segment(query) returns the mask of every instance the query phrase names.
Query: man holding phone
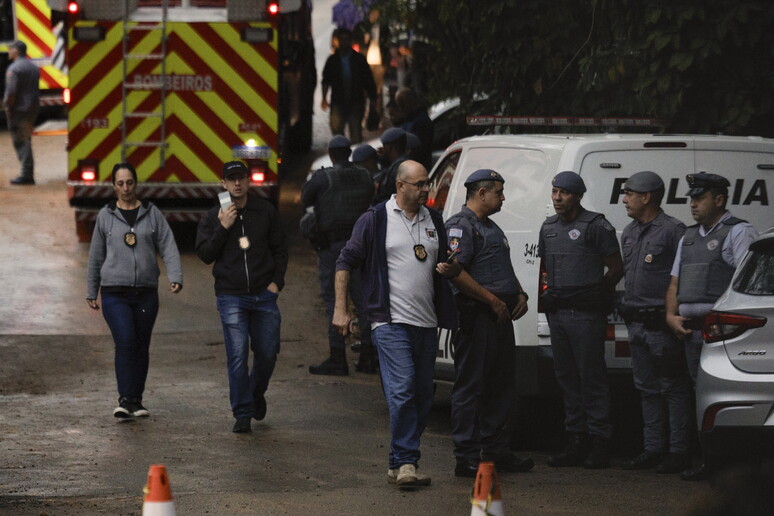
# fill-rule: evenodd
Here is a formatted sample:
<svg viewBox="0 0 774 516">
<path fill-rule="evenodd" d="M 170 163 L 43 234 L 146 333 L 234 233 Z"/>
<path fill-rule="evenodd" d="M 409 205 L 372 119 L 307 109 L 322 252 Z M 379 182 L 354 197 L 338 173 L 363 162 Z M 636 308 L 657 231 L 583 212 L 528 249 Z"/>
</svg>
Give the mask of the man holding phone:
<svg viewBox="0 0 774 516">
<path fill-rule="evenodd" d="M 226 191 L 220 198 L 220 205 L 209 210 L 199 222 L 196 243 L 196 253 L 205 264 L 214 263 L 213 272 L 217 302 L 223 328 L 227 360 L 231 407 L 235 422 L 232 431 L 236 433 L 251 432 L 251 418 L 261 421 L 266 415 L 265 393 L 279 353 L 281 316 L 277 304 L 279 292 L 283 287 L 288 260 L 287 242 L 276 210 L 270 202 L 255 195 L 249 194 L 250 181 L 247 167 L 240 161 L 231 161 L 224 164 L 222 172 L 222 185 Z M 248 360 L 251 348 L 253 352 L 252 368 Z"/>
<path fill-rule="evenodd" d="M 501 228 L 489 217 L 500 211 L 504 200 L 504 179 L 495 170 L 481 169 L 472 173 L 464 183 L 467 189 L 466 203 L 460 212 L 450 217 L 446 223 L 450 249 L 462 267 L 461 273 L 451 280 L 455 288 L 460 321 L 460 327 L 454 342 L 456 378 L 452 392 L 452 433 L 455 446 L 455 476 L 475 478 L 480 460 L 495 462 L 497 471 L 520 472 L 531 470 L 534 464 L 531 458 L 520 458 L 508 449 L 510 416 L 514 394 L 515 354 L 515 340 L 512 322 L 526 314 L 528 297 L 517 279 L 511 262 L 508 242 Z"/>
</svg>

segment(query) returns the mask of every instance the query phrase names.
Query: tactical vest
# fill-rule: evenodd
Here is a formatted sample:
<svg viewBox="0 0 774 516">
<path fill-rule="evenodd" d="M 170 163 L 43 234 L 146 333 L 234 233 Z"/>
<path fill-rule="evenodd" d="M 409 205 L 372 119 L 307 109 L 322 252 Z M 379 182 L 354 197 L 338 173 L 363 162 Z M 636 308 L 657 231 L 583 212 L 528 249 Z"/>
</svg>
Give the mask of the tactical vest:
<svg viewBox="0 0 774 516">
<path fill-rule="evenodd" d="M 320 196 L 316 205 L 316 214 L 318 230 L 324 233 L 335 232 L 350 232 L 359 216 L 367 210 L 374 195 L 374 184 L 368 172 L 362 168 L 351 165 L 347 167 L 331 167 L 324 170 L 328 178 L 329 188 Z"/>
<path fill-rule="evenodd" d="M 699 224 L 688 227 L 684 236 L 682 245 L 677 298 L 680 304 L 705 303 L 714 303 L 720 297 L 730 284 L 735 268 L 724 261 L 722 255 L 723 243 L 734 225 L 746 221 L 733 217 L 723 220 L 722 226 L 703 237 L 699 234 Z"/>
<path fill-rule="evenodd" d="M 596 219 L 603 217 L 602 214 L 584 210 L 575 220 L 568 224 L 563 224 L 557 214 L 546 220 L 541 228 L 541 236 L 545 247 L 544 252 L 545 264 L 549 280 L 550 290 L 560 298 L 575 291 L 579 291 L 601 286 L 604 274 L 604 257 L 588 243 L 589 228 Z"/>
<path fill-rule="evenodd" d="M 483 223 L 471 212 L 461 213 L 459 217 L 465 217 L 470 223 L 473 229 L 474 259 L 467 269 L 469 274 L 484 288 L 495 294 L 508 295 L 518 294 L 519 289 L 510 256 L 510 250 L 503 231 L 491 220 L 492 227 L 488 227 Z"/>
</svg>

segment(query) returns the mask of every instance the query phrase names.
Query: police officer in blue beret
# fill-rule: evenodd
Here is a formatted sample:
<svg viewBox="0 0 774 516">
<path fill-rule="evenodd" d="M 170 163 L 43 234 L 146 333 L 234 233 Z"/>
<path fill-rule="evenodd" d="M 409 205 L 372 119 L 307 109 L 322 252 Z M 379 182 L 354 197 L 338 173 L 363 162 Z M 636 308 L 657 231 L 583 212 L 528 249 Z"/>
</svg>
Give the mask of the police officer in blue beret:
<svg viewBox="0 0 774 516">
<path fill-rule="evenodd" d="M 591 470 L 609 467 L 611 435 L 609 388 L 604 353 L 606 326 L 615 286 L 623 274 L 623 265 L 615 230 L 602 214 L 588 211 L 581 206 L 581 200 L 586 189 L 583 179 L 575 172 L 565 171 L 557 174 L 552 181 L 551 198 L 556 214 L 546 219 L 539 232 L 539 255 L 547 273 L 548 289 L 540 298 L 548 318 L 556 378 L 564 394 L 565 420 L 568 442 L 564 451 L 547 459 L 552 467 L 582 466 Z"/>
<path fill-rule="evenodd" d="M 335 264 L 341 250 L 351 234 L 354 224 L 360 215 L 368 209 L 374 193 L 374 183 L 368 171 L 350 162 L 350 141 L 342 135 L 336 135 L 329 141 L 328 152 L 333 166 L 318 170 L 302 188 L 301 201 L 305 209 L 313 209 L 316 216 L 316 235 L 312 242 L 317 252 L 318 275 L 328 320 L 329 357 L 322 363 L 308 367 L 311 374 L 344 376 L 349 374 L 345 351 L 345 339 L 332 324 L 335 296 L 334 286 Z M 358 313 L 358 317 L 364 324 L 360 325 L 361 351 L 359 360 L 356 364 L 356 371 L 372 374 L 376 372 L 376 358 L 370 335 L 370 326 L 365 323 L 364 308 L 360 290 L 359 275 L 353 275 L 353 280 L 350 284 L 350 293 Z"/>
<path fill-rule="evenodd" d="M 749 223 L 733 216 L 726 208 L 730 183 L 725 177 L 716 174 L 701 172 L 685 176 L 689 185 L 690 209 L 696 224 L 689 226 L 679 243 L 671 273 L 671 278 L 665 299 L 667 323 L 678 338 L 684 341 L 688 370 L 695 385 L 703 342 L 702 329 L 704 317 L 730 284 L 733 274 L 757 233 Z M 681 478 L 685 480 L 704 480 L 710 475 L 706 462 L 682 472 Z"/>
<path fill-rule="evenodd" d="M 374 199 L 374 205 L 387 200 L 396 192 L 396 184 L 398 167 L 405 161 L 410 159 L 409 151 L 407 143 L 408 139 L 406 131 L 397 127 L 393 127 L 386 130 L 380 138 L 382 144 L 381 153 L 381 157 L 387 165 L 377 184 L 377 192 Z"/>
<path fill-rule="evenodd" d="M 455 381 L 452 393 L 452 433 L 455 446 L 455 476 L 475 478 L 480 460 L 495 462 L 497 471 L 529 471 L 534 464 L 531 458 L 519 458 L 508 449 L 509 434 L 508 423 L 514 395 L 515 355 L 515 341 L 512 320 L 517 320 L 526 313 L 528 296 L 523 290 L 514 272 L 507 238 L 501 229 L 490 217 L 501 210 L 504 199 L 504 179 L 495 170 L 482 169 L 472 173 L 464 183 L 467 189 L 466 205 L 446 222 L 450 250 L 462 266 L 462 272 L 453 279 L 459 309 L 460 325 L 454 344 Z"/>
<path fill-rule="evenodd" d="M 627 325 L 634 383 L 641 396 L 643 423 L 643 453 L 623 464 L 623 469 L 636 470 L 655 468 L 658 473 L 678 473 L 690 466 L 689 434 L 692 394 L 691 384 L 686 367 L 684 345 L 673 334 L 666 323 L 664 299 L 671 278 L 670 273 L 679 242 L 685 231 L 685 224 L 662 211 L 661 204 L 665 191 L 663 180 L 651 170 L 634 173 L 624 184 L 623 202 L 628 216 L 634 219 L 622 232 L 621 241 L 624 264 L 625 288 L 620 310 Z"/>
</svg>

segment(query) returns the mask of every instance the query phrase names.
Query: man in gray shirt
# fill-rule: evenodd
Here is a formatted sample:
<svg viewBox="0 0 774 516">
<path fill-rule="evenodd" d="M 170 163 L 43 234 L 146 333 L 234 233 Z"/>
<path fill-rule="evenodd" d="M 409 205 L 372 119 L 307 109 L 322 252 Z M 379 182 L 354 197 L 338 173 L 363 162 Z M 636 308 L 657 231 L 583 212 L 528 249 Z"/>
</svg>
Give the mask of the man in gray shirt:
<svg viewBox="0 0 774 516">
<path fill-rule="evenodd" d="M 31 138 L 39 108 L 39 84 L 40 73 L 38 67 L 26 58 L 27 48 L 25 43 L 21 41 L 16 41 L 9 46 L 8 55 L 13 62 L 7 69 L 5 78 L 6 86 L 3 102 L 7 121 L 14 148 L 21 166 L 20 175 L 16 178 L 11 180 L 11 184 L 20 185 L 34 185 L 34 164 L 31 143 Z"/>
</svg>

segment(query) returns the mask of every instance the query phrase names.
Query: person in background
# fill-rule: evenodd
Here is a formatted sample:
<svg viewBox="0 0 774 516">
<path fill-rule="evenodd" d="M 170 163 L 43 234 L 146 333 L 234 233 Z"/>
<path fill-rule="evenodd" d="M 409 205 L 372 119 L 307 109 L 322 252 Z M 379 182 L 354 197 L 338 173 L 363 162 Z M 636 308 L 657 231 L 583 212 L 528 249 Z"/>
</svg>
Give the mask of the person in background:
<svg viewBox="0 0 774 516">
<path fill-rule="evenodd" d="M 159 308 L 158 279 L 160 272 L 157 261 L 157 253 L 162 256 L 170 284 L 169 289 L 172 294 L 180 293 L 183 286 L 183 276 L 179 253 L 172 231 L 160 210 L 149 201 L 141 201 L 136 197 L 137 175 L 135 168 L 130 163 L 117 163 L 110 174 L 117 199 L 103 207 L 98 214 L 90 246 L 87 273 L 87 303 L 92 310 L 99 310 L 98 293 L 101 297 L 103 316 L 109 327 L 115 344 L 115 359 L 114 364 L 120 402 L 112 414 L 117 418 L 148 417 L 150 412 L 143 405 L 143 397 L 149 366 L 149 348 L 153 329 Z"/>
<path fill-rule="evenodd" d="M 432 165 L 432 147 L 434 132 L 433 126 L 426 109 L 416 92 L 409 88 L 402 88 L 397 91 L 395 99 L 398 116 L 400 123 L 396 124 L 407 132 L 415 135 L 419 141 L 419 145 L 412 149 L 412 159 L 420 162 L 429 170 Z"/>
<path fill-rule="evenodd" d="M 349 371 L 346 359 L 344 338 L 332 323 L 335 297 L 334 284 L 336 261 L 342 248 L 351 235 L 355 221 L 369 208 L 374 192 L 374 184 L 368 171 L 349 162 L 350 142 L 345 136 L 337 135 L 329 141 L 328 152 L 333 166 L 317 171 L 302 188 L 301 201 L 304 208 L 313 208 L 316 216 L 316 243 L 318 274 L 328 322 L 329 358 L 320 364 L 309 366 L 309 373 L 319 375 L 348 375 Z M 360 357 L 356 365 L 357 372 L 376 373 L 375 357 L 370 334 L 370 328 L 366 321 L 363 301 L 359 281 L 352 281 L 350 294 L 356 309 L 360 325 Z"/>
<path fill-rule="evenodd" d="M 375 105 L 377 96 L 375 83 L 369 66 L 364 56 L 352 49 L 351 39 L 351 31 L 344 29 L 337 29 L 334 34 L 338 42 L 338 47 L 334 53 L 327 58 L 322 74 L 322 96 L 321 107 L 324 112 L 330 108 L 329 126 L 333 135 L 344 134 L 344 128 L 348 128 L 350 141 L 358 144 L 362 139 L 362 123 L 366 108 L 366 100 Z M 330 90 L 330 101 L 327 99 Z"/>
<path fill-rule="evenodd" d="M 685 231 L 685 225 L 662 211 L 661 204 L 666 189 L 662 180 L 655 172 L 645 171 L 633 174 L 624 184 L 623 202 L 627 215 L 634 220 L 624 228 L 621 238 L 625 285 L 620 311 L 627 325 L 634 384 L 640 393 L 643 422 L 643 451 L 636 457 L 623 463 L 623 469 L 634 470 L 656 468 L 657 473 L 677 473 L 690 466 L 689 426 L 692 419 L 691 385 L 686 366 L 684 346 L 673 334 L 666 323 L 664 299 L 671 278 L 670 273 L 680 239 Z"/>
<path fill-rule="evenodd" d="M 379 166 L 377 152 L 371 145 L 363 144 L 356 148 L 352 153 L 352 163 L 366 169 L 371 176 L 372 180 L 377 188 L 376 182 L 381 174 L 381 170 Z"/>
<path fill-rule="evenodd" d="M 380 140 L 383 146 L 381 150 L 380 157 L 383 162 L 387 164 L 379 181 L 379 186 L 374 200 L 374 204 L 386 201 L 396 192 L 396 181 L 398 168 L 404 162 L 409 159 L 409 154 L 407 144 L 407 136 L 404 130 L 393 126 L 381 135 Z"/>
<path fill-rule="evenodd" d="M 730 284 L 733 275 L 757 233 L 749 223 L 733 216 L 726 208 L 730 183 L 724 176 L 702 172 L 686 176 L 690 188 L 687 194 L 690 198 L 691 214 L 696 223 L 688 228 L 679 242 L 665 299 L 667 323 L 676 337 L 684 342 L 688 371 L 695 386 L 703 343 L 702 328 L 705 316 Z M 700 465 L 682 472 L 681 479 L 691 481 L 708 479 L 710 472 L 709 466 L 704 460 Z"/>
<path fill-rule="evenodd" d="M 40 72 L 38 67 L 27 58 L 27 45 L 21 41 L 15 41 L 8 46 L 8 59 L 14 62 L 6 69 L 5 90 L 3 101 L 6 117 L 14 149 L 21 166 L 20 175 L 10 181 L 12 185 L 34 185 L 34 161 L 32 149 L 32 135 L 40 104 L 39 85 Z"/>
<path fill-rule="evenodd" d="M 249 192 L 249 172 L 242 161 L 231 161 L 223 164 L 221 185 L 229 194 L 231 202 L 224 209 L 217 205 L 204 214 L 198 225 L 196 244 L 197 255 L 206 264 L 214 263 L 212 271 L 218 309 L 222 323 L 227 361 L 231 408 L 235 421 L 232 431 L 236 433 L 251 433 L 251 418 L 261 421 L 265 418 L 267 410 L 265 395 L 280 351 L 280 334 L 281 316 L 277 303 L 280 290 L 284 287 L 288 258 L 287 242 L 276 210 L 270 202 Z M 248 367 L 251 348 L 253 352 L 252 368 Z"/>
<path fill-rule="evenodd" d="M 540 297 L 548 317 L 555 374 L 564 396 L 565 424 L 568 440 L 566 449 L 548 458 L 548 465 L 554 467 L 581 466 L 590 469 L 609 468 L 612 427 L 610 419 L 610 397 L 604 346 L 608 314 L 612 309 L 613 290 L 623 274 L 623 265 L 615 230 L 602 214 L 588 211 L 580 205 L 586 187 L 580 175 L 572 171 L 562 171 L 552 179 L 551 199 L 556 214 L 546 219 L 539 233 L 539 255 L 545 268 L 548 288 Z"/>
</svg>

